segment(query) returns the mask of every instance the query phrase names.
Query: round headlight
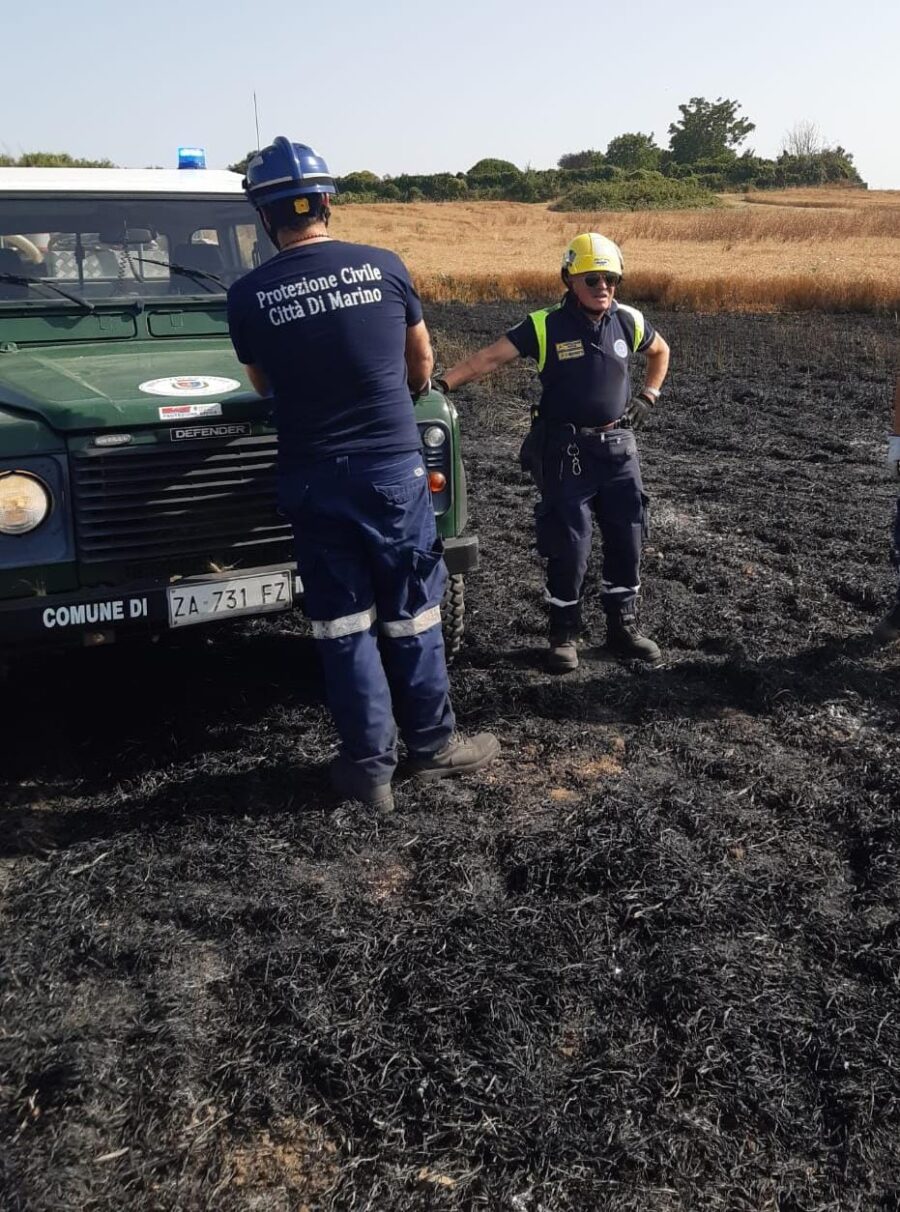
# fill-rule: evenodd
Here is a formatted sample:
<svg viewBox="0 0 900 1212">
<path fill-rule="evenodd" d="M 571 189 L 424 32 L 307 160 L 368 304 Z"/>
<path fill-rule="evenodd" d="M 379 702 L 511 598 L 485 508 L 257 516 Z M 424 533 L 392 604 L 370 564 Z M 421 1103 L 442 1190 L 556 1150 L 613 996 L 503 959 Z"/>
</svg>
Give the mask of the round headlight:
<svg viewBox="0 0 900 1212">
<path fill-rule="evenodd" d="M 41 524 L 50 511 L 51 499 L 49 491 L 41 481 L 32 475 L 20 472 L 14 472 L 4 475 L 0 474 L 0 535 L 21 535 L 31 531 Z"/>
<path fill-rule="evenodd" d="M 431 448 L 437 448 L 443 445 L 446 440 L 446 432 L 441 426 L 431 426 L 424 430 L 422 441 L 425 445 Z"/>
</svg>

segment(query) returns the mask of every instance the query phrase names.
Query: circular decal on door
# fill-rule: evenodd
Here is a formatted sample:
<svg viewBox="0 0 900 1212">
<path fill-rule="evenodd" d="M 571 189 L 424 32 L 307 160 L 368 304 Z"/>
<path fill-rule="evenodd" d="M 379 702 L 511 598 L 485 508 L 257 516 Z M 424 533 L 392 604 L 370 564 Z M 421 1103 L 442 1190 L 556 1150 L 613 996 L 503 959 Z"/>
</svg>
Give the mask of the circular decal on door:
<svg viewBox="0 0 900 1212">
<path fill-rule="evenodd" d="M 201 376 L 178 376 L 149 380 L 139 384 L 139 390 L 149 394 L 161 396 L 187 398 L 198 398 L 221 394 L 233 391 L 240 387 L 240 383 L 232 378 Z"/>
<path fill-rule="evenodd" d="M 628 348 L 625 341 L 621 339 L 617 339 L 614 344 L 614 350 L 617 355 L 621 357 L 626 357 L 628 353 Z"/>
</svg>

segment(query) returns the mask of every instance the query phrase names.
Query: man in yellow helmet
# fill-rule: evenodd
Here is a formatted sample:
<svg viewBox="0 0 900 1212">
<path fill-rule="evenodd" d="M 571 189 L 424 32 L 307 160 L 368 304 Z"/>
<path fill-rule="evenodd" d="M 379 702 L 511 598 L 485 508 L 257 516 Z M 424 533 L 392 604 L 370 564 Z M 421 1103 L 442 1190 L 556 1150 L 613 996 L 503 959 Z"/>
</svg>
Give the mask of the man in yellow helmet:
<svg viewBox="0 0 900 1212">
<path fill-rule="evenodd" d="M 576 641 L 581 629 L 581 593 L 591 551 L 592 515 L 597 517 L 603 541 L 602 602 L 607 618 L 607 649 L 616 656 L 656 663 L 660 658 L 660 648 L 639 630 L 636 611 L 641 545 L 649 521 L 634 432 L 648 418 L 659 396 L 669 363 L 669 346 L 637 309 L 617 303 L 614 293 L 623 275 L 622 253 L 613 241 L 595 232 L 579 234 L 564 251 L 561 274 L 567 292 L 557 305 L 533 313 L 499 339 L 448 370 L 434 385 L 446 392 L 478 379 L 521 355 L 536 360 L 543 391 L 521 454 L 523 466 L 531 472 L 542 495 L 535 509 L 538 551 L 547 561 L 546 597 L 550 612 L 549 670 L 562 674 L 578 667 Z M 634 353 L 646 354 L 646 382 L 637 394 L 631 394 L 630 361 Z"/>
</svg>

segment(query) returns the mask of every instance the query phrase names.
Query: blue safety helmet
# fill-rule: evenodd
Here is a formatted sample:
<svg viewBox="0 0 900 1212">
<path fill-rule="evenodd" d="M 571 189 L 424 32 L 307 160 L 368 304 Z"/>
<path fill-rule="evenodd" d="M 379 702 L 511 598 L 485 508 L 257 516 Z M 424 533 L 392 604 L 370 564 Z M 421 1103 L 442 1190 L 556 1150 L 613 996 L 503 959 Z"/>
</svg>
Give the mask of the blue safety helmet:
<svg viewBox="0 0 900 1212">
<path fill-rule="evenodd" d="M 285 136 L 278 136 L 271 145 L 261 150 L 248 162 L 242 185 L 249 199 L 257 209 L 279 200 L 307 195 L 330 195 L 337 192 L 334 181 L 326 163 L 311 147 L 298 143 L 291 143 Z"/>
</svg>

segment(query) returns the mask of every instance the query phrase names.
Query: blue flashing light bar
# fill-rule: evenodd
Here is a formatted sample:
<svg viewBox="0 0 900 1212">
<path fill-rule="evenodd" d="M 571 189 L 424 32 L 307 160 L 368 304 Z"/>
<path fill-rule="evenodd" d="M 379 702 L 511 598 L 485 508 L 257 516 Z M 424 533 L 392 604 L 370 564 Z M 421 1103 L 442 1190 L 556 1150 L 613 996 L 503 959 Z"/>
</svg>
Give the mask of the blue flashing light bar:
<svg viewBox="0 0 900 1212">
<path fill-rule="evenodd" d="M 205 149 L 197 147 L 179 147 L 178 152 L 178 169 L 206 169 Z"/>
</svg>

